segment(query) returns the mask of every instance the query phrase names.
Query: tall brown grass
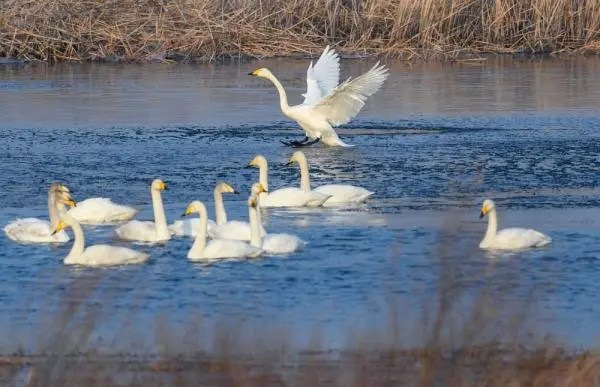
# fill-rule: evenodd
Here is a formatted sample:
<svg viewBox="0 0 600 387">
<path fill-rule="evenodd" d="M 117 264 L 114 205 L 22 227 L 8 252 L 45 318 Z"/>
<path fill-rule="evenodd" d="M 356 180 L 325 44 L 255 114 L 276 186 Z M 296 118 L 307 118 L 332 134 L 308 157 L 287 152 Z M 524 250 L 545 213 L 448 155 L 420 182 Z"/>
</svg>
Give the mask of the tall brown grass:
<svg viewBox="0 0 600 387">
<path fill-rule="evenodd" d="M 327 44 L 332 44 L 347 54 L 376 54 L 398 56 L 455 56 L 464 52 L 526 52 L 600 51 L 600 2 L 593 0 L 4 0 L 0 6 L 0 56 L 37 60 L 153 60 L 176 59 L 210 60 L 227 57 L 255 57 L 309 53 L 317 53 Z"/>
</svg>

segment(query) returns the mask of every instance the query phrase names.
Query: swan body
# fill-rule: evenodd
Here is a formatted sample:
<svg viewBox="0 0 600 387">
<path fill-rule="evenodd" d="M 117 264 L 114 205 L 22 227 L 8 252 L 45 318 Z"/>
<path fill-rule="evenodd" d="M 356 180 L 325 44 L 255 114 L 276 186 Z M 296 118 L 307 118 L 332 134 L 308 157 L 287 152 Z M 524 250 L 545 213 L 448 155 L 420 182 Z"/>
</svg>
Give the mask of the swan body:
<svg viewBox="0 0 600 387">
<path fill-rule="evenodd" d="M 259 256 L 262 252 L 262 250 L 242 241 L 229 239 L 221 239 L 213 240 L 207 243 L 207 226 L 208 216 L 206 208 L 202 202 L 198 201 L 194 201 L 188 205 L 184 214 L 189 215 L 197 212 L 200 216 L 200 228 L 191 249 L 189 251 L 187 256 L 190 261 L 201 261 L 230 258 L 251 258 Z"/>
<path fill-rule="evenodd" d="M 85 238 L 80 224 L 72 217 L 68 214 L 63 214 L 53 232 L 61 231 L 69 226 L 73 231 L 75 240 L 72 248 L 68 255 L 64 258 L 63 263 L 70 265 L 101 266 L 113 266 L 118 265 L 143 263 L 149 258 L 148 254 L 136 251 L 128 248 L 105 245 L 95 245 L 85 248 Z"/>
<path fill-rule="evenodd" d="M 551 243 L 552 239 L 548 236 L 542 233 L 532 229 L 516 228 L 508 228 L 497 231 L 497 218 L 495 204 L 492 200 L 486 199 L 483 204 L 480 217 L 489 216 L 488 227 L 485 235 L 479 245 L 480 248 L 494 250 L 518 250 L 536 247 L 542 247 Z"/>
<path fill-rule="evenodd" d="M 69 241 L 70 238 L 66 232 L 52 233 L 54 227 L 58 222 L 61 213 L 66 211 L 65 204 L 72 206 L 76 205 L 70 195 L 69 189 L 65 186 L 59 183 L 52 183 L 48 192 L 48 209 L 50 221 L 37 218 L 27 218 L 17 219 L 11 222 L 4 227 L 4 231 L 8 238 L 19 243 L 63 243 Z"/>
<path fill-rule="evenodd" d="M 316 192 L 328 195 L 331 197 L 323 204 L 324 207 L 328 207 L 351 204 L 357 204 L 365 201 L 375 193 L 361 187 L 345 184 L 329 184 L 318 187 L 311 191 L 310 176 L 306 157 L 302 151 L 296 151 L 289 160 L 288 164 L 298 163 L 301 175 L 301 181 L 300 188 L 306 192 Z"/>
<path fill-rule="evenodd" d="M 268 191 L 268 164 L 266 158 L 261 155 L 257 155 L 250 161 L 249 166 L 259 168 L 259 181 L 266 192 L 261 193 L 259 196 L 261 207 L 316 207 L 321 206 L 332 196 L 325 193 L 311 191 L 304 191 L 296 187 L 287 187 L 272 191 Z"/>
<path fill-rule="evenodd" d="M 115 229 L 115 232 L 119 238 L 126 240 L 149 242 L 157 242 L 169 240 L 171 235 L 168 228 L 160 191 L 167 189 L 166 183 L 159 179 L 155 179 L 151 185 L 151 193 L 155 222 L 133 220 Z"/>
<path fill-rule="evenodd" d="M 295 235 L 284 233 L 278 233 L 274 234 L 268 233 L 261 238 L 256 232 L 250 240 L 251 245 L 262 249 L 265 253 L 278 255 L 289 254 L 303 249 L 305 245 L 304 241 Z M 255 183 L 252 187 L 252 194 L 249 200 L 249 217 L 252 229 L 257 229 L 262 226 L 262 222 L 259 209 L 257 207 L 260 202 L 260 195 L 264 190 L 263 186 L 259 183 Z"/>
<path fill-rule="evenodd" d="M 89 198 L 78 203 L 76 207 L 72 208 L 68 213 L 81 224 L 91 224 L 95 225 L 109 223 L 115 223 L 130 220 L 137 215 L 139 211 L 132 207 L 117 204 L 106 198 L 98 197 L 96 198 Z"/>
<path fill-rule="evenodd" d="M 341 140 L 333 128 L 340 125 L 347 123 L 358 114 L 364 105 L 367 98 L 379 90 L 388 76 L 388 69 L 377 62 L 369 71 L 354 79 L 350 78 L 338 85 L 339 79 L 339 57 L 328 45 L 314 66 L 310 63 L 307 73 L 307 92 L 303 94 L 305 98 L 302 104 L 289 107 L 285 90 L 277 78 L 266 68 L 255 69 L 250 75 L 268 79 L 275 85 L 280 97 L 280 106 L 282 113 L 299 124 L 304 131 L 307 138 L 322 142 L 328 146 L 351 146 Z"/>
</svg>

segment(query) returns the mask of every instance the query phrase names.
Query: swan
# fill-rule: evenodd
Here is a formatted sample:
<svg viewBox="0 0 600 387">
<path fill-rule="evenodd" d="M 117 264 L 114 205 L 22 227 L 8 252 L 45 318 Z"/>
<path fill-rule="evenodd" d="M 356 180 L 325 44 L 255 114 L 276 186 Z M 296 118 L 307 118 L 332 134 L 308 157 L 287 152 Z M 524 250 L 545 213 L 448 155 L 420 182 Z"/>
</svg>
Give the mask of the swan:
<svg viewBox="0 0 600 387">
<path fill-rule="evenodd" d="M 200 216 L 200 228 L 193 244 L 187 256 L 190 261 L 200 261 L 227 258 L 253 258 L 258 256 L 262 253 L 261 249 L 239 240 L 225 239 L 216 239 L 206 243 L 208 219 L 206 208 L 202 202 L 198 201 L 193 201 L 187 207 L 183 215 L 186 216 L 197 212 Z M 252 233 L 260 238 L 259 230 L 255 228 Z"/>
<path fill-rule="evenodd" d="M 229 239 L 245 241 L 249 241 L 251 238 L 251 228 L 249 223 L 244 221 L 228 221 L 221 194 L 217 194 L 215 189 L 215 201 L 216 223 L 214 227 L 208 229 L 209 236 L 214 239 Z M 220 189 L 224 192 L 238 193 L 232 187 L 225 183 L 220 183 Z M 261 236 L 265 234 L 264 228 L 261 226 L 259 227 Z"/>
<path fill-rule="evenodd" d="M 75 219 L 81 224 L 87 224 L 96 225 L 108 223 L 116 223 L 130 220 L 137 215 L 139 211 L 133 207 L 117 204 L 113 202 L 108 198 L 98 197 L 86 199 L 78 203 L 77 206 L 68 211 L 69 215 Z"/>
<path fill-rule="evenodd" d="M 166 183 L 159 179 L 155 179 L 151 185 L 151 193 L 154 216 L 154 222 L 148 221 L 141 221 L 133 220 L 115 229 L 115 233 L 122 239 L 128 240 L 150 242 L 156 242 L 170 240 L 170 233 L 168 228 L 160 191 L 168 189 Z"/>
<path fill-rule="evenodd" d="M 486 199 L 483 203 L 480 215 L 480 219 L 489 213 L 488 227 L 485 235 L 479 245 L 480 248 L 494 250 L 516 250 L 534 247 L 540 247 L 545 246 L 551 243 L 551 237 L 532 229 L 516 228 L 508 228 L 497 231 L 497 220 L 495 203 L 491 199 Z"/>
<path fill-rule="evenodd" d="M 237 194 L 238 192 L 228 184 L 223 182 L 218 182 L 213 192 L 215 207 L 216 222 L 209 219 L 207 225 L 207 230 L 210 236 L 214 227 L 227 223 L 227 217 L 224 206 L 222 195 L 222 193 L 232 193 Z M 169 226 L 170 233 L 177 236 L 196 236 L 200 227 L 200 218 L 192 219 L 178 220 Z"/>
<path fill-rule="evenodd" d="M 339 56 L 327 46 L 313 68 L 312 61 L 307 71 L 307 92 L 302 96 L 306 97 L 301 105 L 292 106 L 288 105 L 286 92 L 277 78 L 266 68 L 260 68 L 253 71 L 249 75 L 268 79 L 273 83 L 279 93 L 281 110 L 284 115 L 297 122 L 305 132 L 305 138 L 300 141 L 282 142 L 286 145 L 297 146 L 306 146 L 321 141 L 328 146 L 352 146 L 342 141 L 338 136 L 333 127 L 347 123 L 359 113 L 368 97 L 378 91 L 388 76 L 388 69 L 377 62 L 369 71 L 354 79 L 350 78 L 338 85 L 339 79 Z"/>
<path fill-rule="evenodd" d="M 148 254 L 136 251 L 128 248 L 105 245 L 95 245 L 85 248 L 85 238 L 81 227 L 75 218 L 66 213 L 61 215 L 59 220 L 52 233 L 63 232 L 65 228 L 69 227 L 73 230 L 74 236 L 74 243 L 69 253 L 63 260 L 64 264 L 71 265 L 102 266 L 108 266 L 143 263 L 149 258 Z"/>
<path fill-rule="evenodd" d="M 259 168 L 259 181 L 266 192 L 260 194 L 260 207 L 315 207 L 321 206 L 332 196 L 330 195 L 312 191 L 307 192 L 295 187 L 287 187 L 272 191 L 268 191 L 268 164 L 266 158 L 261 155 L 257 155 L 249 162 L 249 167 L 255 167 Z"/>
<path fill-rule="evenodd" d="M 4 227 L 4 231 L 9 239 L 21 243 L 63 243 L 69 241 L 70 238 L 66 232 L 61 232 L 52 234 L 53 227 L 57 224 L 61 213 L 66 211 L 65 204 L 74 207 L 75 203 L 71 196 L 68 188 L 64 185 L 60 183 L 52 183 L 49 188 L 48 193 L 48 210 L 50 221 L 43 220 L 38 218 L 24 218 L 15 220 Z"/>
<path fill-rule="evenodd" d="M 375 193 L 360 187 L 346 184 L 328 184 L 317 187 L 313 191 L 325 194 L 332 195 L 322 206 L 329 207 L 347 204 L 357 204 L 365 201 Z M 302 151 L 296 151 L 289 160 L 288 164 L 298 163 L 301 174 L 301 181 L 300 188 L 307 192 L 311 191 L 310 179 L 308 165 L 306 157 Z"/>
<path fill-rule="evenodd" d="M 283 233 L 278 233 L 274 234 L 268 233 L 262 238 L 257 233 L 253 233 L 250 242 L 252 246 L 262 249 L 265 253 L 272 254 L 289 254 L 303 249 L 305 245 L 304 241 L 295 235 Z M 249 218 L 252 229 L 257 229 L 262 226 L 262 222 L 259 208 L 261 199 L 260 194 L 265 190 L 261 183 L 255 183 L 252 187 L 252 194 L 249 200 Z"/>
</svg>

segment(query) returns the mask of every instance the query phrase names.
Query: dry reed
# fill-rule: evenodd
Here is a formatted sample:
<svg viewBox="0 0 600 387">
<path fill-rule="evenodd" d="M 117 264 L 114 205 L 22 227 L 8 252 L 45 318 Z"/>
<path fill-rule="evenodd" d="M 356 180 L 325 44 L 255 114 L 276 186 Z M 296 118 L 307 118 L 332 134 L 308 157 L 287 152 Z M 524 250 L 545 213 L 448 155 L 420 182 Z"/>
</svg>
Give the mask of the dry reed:
<svg viewBox="0 0 600 387">
<path fill-rule="evenodd" d="M 121 60 L 212 60 L 222 58 L 244 58 L 318 53 L 327 44 L 332 44 L 346 54 L 357 55 L 374 54 L 408 58 L 440 56 L 454 58 L 465 52 L 598 52 L 600 45 L 600 2 L 591 0 L 267 0 L 4 0 L 0 6 L 0 56 L 42 61 Z"/>
</svg>

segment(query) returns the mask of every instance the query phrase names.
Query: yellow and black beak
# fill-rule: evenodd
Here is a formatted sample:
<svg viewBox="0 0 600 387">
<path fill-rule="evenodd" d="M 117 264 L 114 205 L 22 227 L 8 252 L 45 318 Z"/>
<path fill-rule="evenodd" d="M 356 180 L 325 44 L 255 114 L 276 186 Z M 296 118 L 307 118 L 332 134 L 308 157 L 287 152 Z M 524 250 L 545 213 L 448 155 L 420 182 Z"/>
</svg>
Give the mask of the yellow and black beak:
<svg viewBox="0 0 600 387">
<path fill-rule="evenodd" d="M 61 220 L 59 220 L 59 221 L 56 225 L 54 229 L 52 230 L 51 235 L 54 235 L 60 231 L 64 229 L 65 225 L 65 223 Z"/>
<path fill-rule="evenodd" d="M 77 204 L 76 203 L 73 199 L 69 199 L 68 201 L 67 199 L 67 204 L 72 208 L 76 207 Z"/>
<path fill-rule="evenodd" d="M 250 206 L 253 208 L 255 208 L 257 204 L 257 202 L 256 197 L 252 197 L 250 200 Z"/>
<path fill-rule="evenodd" d="M 486 215 L 488 211 L 487 207 L 484 207 L 483 209 L 482 207 L 479 218 L 481 219 L 482 218 Z"/>
<path fill-rule="evenodd" d="M 260 69 L 257 69 L 249 73 L 248 74 L 248 75 L 253 76 L 258 76 L 259 70 Z"/>
<path fill-rule="evenodd" d="M 180 216 L 183 217 L 187 216 L 191 214 L 191 212 L 189 208 L 186 208 L 186 209 L 182 215 Z"/>
</svg>

